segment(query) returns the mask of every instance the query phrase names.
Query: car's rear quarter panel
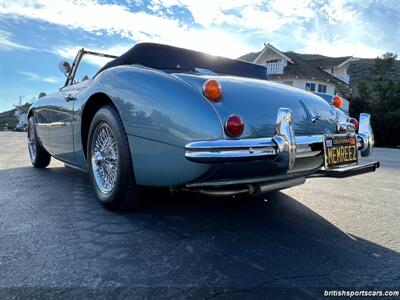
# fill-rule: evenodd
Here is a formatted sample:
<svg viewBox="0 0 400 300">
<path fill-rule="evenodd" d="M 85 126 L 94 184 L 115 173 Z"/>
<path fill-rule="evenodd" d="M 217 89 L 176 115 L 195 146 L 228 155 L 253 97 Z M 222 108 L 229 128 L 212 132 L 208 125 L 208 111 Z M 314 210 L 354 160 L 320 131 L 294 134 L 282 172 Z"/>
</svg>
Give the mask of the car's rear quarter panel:
<svg viewBox="0 0 400 300">
<path fill-rule="evenodd" d="M 90 95 L 100 92 L 108 95 L 113 101 L 119 112 L 128 135 L 132 156 L 136 182 L 141 185 L 162 186 L 179 185 L 195 179 L 202 175 L 209 169 L 211 165 L 194 163 L 184 159 L 184 146 L 188 143 L 197 140 L 220 139 L 224 137 L 222 124 L 214 108 L 190 85 L 168 74 L 153 69 L 131 66 L 122 66 L 106 70 L 96 77 L 91 87 L 80 95 L 76 104 L 80 111 L 78 119 L 84 109 L 85 101 Z M 84 149 L 76 149 L 82 153 Z"/>
</svg>

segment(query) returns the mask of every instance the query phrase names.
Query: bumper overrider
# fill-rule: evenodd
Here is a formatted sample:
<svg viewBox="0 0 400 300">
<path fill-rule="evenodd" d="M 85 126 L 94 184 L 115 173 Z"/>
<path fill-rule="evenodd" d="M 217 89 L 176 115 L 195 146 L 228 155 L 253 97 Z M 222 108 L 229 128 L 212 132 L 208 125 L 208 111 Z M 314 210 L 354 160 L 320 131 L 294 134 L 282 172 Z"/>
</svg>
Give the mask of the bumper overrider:
<svg viewBox="0 0 400 300">
<path fill-rule="evenodd" d="M 233 162 L 246 160 L 274 159 L 278 168 L 289 171 L 291 170 L 297 158 L 311 157 L 312 156 L 323 155 L 324 134 L 310 135 L 305 135 L 295 136 L 292 124 L 292 111 L 287 108 L 281 108 L 278 110 L 275 128 L 275 135 L 271 137 L 248 139 L 228 139 L 205 141 L 198 141 L 190 143 L 185 146 L 185 157 L 189 160 L 198 163 L 212 163 Z M 359 120 L 359 128 L 357 136 L 357 143 L 361 156 L 369 156 L 372 152 L 374 144 L 374 138 L 370 123 L 370 114 L 361 113 Z M 380 166 L 378 161 L 364 165 L 358 165 L 339 169 L 329 170 L 322 168 L 313 176 L 340 177 L 346 177 L 373 171 Z"/>
</svg>

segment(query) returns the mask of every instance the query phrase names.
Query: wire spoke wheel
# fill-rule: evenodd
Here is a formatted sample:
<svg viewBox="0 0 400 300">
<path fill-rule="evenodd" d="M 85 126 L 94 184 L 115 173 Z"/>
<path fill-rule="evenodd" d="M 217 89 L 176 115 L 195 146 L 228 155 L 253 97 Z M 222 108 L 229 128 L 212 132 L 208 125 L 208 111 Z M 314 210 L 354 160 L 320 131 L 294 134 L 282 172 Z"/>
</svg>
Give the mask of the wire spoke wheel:
<svg viewBox="0 0 400 300">
<path fill-rule="evenodd" d="M 31 160 L 34 161 L 36 157 L 36 141 L 35 130 L 33 125 L 30 121 L 28 129 L 28 147 Z"/>
<path fill-rule="evenodd" d="M 111 128 L 107 123 L 101 121 L 97 126 L 94 132 L 91 145 L 91 162 L 93 175 L 98 189 L 104 194 L 108 194 L 112 192 L 116 185 L 118 173 L 118 149 L 115 137 Z"/>
</svg>

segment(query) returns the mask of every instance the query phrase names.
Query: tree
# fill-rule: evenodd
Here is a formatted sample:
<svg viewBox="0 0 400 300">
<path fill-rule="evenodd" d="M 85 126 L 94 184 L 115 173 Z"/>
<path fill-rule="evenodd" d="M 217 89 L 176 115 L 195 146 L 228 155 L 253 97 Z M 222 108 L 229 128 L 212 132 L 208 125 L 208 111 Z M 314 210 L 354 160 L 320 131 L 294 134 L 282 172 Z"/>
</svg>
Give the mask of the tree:
<svg viewBox="0 0 400 300">
<path fill-rule="evenodd" d="M 373 69 L 380 80 L 384 80 L 383 79 L 392 69 L 397 57 L 397 54 L 393 54 L 393 53 L 388 52 L 384 54 L 383 53 L 382 57 L 377 57 Z"/>
<path fill-rule="evenodd" d="M 357 86 L 359 95 L 351 100 L 350 111 L 352 115 L 358 115 L 362 112 L 369 112 L 371 115 L 371 121 L 375 136 L 376 145 L 381 146 L 400 147 L 400 80 L 396 80 L 392 74 L 392 70 L 393 66 L 396 61 L 397 55 L 392 53 L 385 53 L 381 57 L 377 57 L 373 69 L 375 76 L 375 80 L 371 82 L 363 81 L 358 82 Z"/>
</svg>

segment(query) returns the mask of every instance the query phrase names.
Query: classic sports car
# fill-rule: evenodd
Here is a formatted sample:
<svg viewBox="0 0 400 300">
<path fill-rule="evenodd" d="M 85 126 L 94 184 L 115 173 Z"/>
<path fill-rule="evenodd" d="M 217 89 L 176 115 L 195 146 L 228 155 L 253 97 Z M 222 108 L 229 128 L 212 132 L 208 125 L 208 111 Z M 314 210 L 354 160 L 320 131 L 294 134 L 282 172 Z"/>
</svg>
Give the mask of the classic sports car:
<svg viewBox="0 0 400 300">
<path fill-rule="evenodd" d="M 217 196 L 254 195 L 303 184 L 308 177 L 346 177 L 373 171 L 380 166 L 378 161 L 359 166 L 358 155 L 369 156 L 373 148 L 374 139 L 368 114 L 361 114 L 358 121 L 340 110 L 341 98 L 335 96 L 331 104 L 316 95 L 298 89 L 267 81 L 266 67 L 237 60 L 212 56 L 194 51 L 160 44 L 140 43 L 119 57 L 83 50 L 79 51 L 73 64 L 62 62 L 60 68 L 67 78 L 65 84 L 58 92 L 41 97 L 29 110 L 28 143 L 32 165 L 41 169 L 48 165 L 52 156 L 70 166 L 88 172 L 97 197 L 104 206 L 114 209 L 140 204 L 144 186 L 163 187 Z M 77 83 L 74 77 L 84 55 L 96 55 L 113 58 L 92 77 Z"/>
</svg>

